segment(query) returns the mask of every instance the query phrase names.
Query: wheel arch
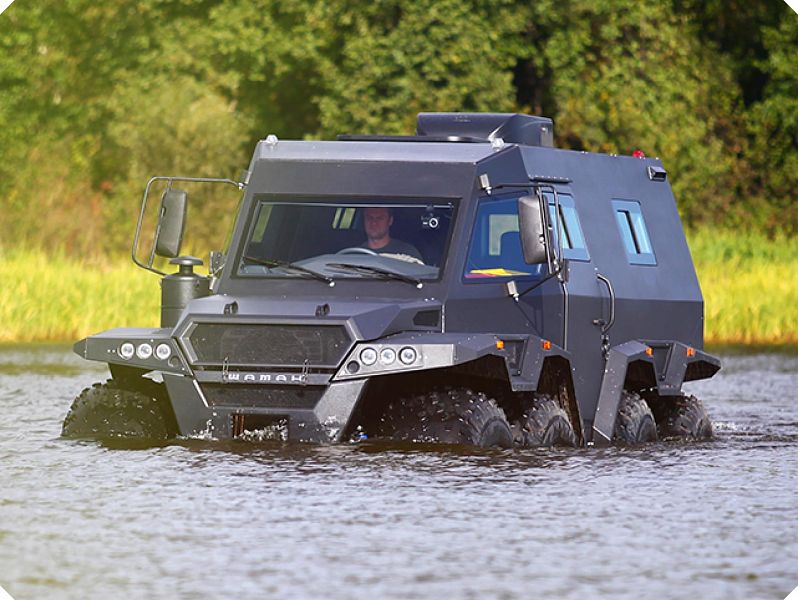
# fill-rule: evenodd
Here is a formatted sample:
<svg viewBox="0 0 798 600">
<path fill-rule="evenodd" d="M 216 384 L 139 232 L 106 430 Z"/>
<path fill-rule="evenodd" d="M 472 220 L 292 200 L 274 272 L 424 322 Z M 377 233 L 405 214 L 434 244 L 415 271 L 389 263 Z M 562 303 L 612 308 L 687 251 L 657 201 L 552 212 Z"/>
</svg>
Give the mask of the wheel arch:
<svg viewBox="0 0 798 600">
<path fill-rule="evenodd" d="M 383 416 L 383 411 L 391 401 L 415 394 L 425 389 L 451 387 L 465 387 L 478 392 L 482 392 L 495 399 L 508 416 L 519 409 L 512 402 L 512 391 L 504 359 L 494 354 L 487 354 L 473 360 L 449 366 L 419 371 L 413 371 L 373 376 L 369 378 L 354 409 L 344 434 L 344 439 L 357 433 L 358 426 L 368 432 Z"/>
<path fill-rule="evenodd" d="M 683 382 L 714 375 L 720 367 L 720 361 L 716 357 L 676 341 L 631 340 L 613 347 L 608 353 L 592 430 L 592 442 L 597 445 L 606 445 L 611 442 L 621 396 L 624 390 L 646 394 L 654 393 L 660 396 L 680 396 Z M 690 372 L 690 365 L 695 365 Z"/>
<path fill-rule="evenodd" d="M 584 444 L 585 438 L 582 419 L 575 393 L 571 364 L 568 358 L 562 355 L 555 355 L 544 358 L 536 388 L 540 392 L 550 394 L 559 399 L 562 406 L 567 412 L 580 444 Z"/>
</svg>

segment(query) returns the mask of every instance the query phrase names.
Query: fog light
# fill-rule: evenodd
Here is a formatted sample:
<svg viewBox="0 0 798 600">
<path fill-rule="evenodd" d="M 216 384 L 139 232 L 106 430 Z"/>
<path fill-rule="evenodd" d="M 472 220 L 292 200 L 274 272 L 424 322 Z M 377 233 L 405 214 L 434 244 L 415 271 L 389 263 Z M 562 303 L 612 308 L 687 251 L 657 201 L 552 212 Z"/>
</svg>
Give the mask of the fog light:
<svg viewBox="0 0 798 600">
<path fill-rule="evenodd" d="M 346 368 L 347 370 L 350 374 L 354 374 L 358 372 L 360 368 L 360 364 L 355 361 L 351 361 L 347 364 Z"/>
<path fill-rule="evenodd" d="M 167 360 L 171 355 L 172 351 L 170 346 L 166 343 L 162 343 L 157 346 L 155 350 L 155 354 L 158 359 L 163 360 Z"/>
<path fill-rule="evenodd" d="M 382 364 L 389 365 L 393 363 L 396 359 L 396 353 L 394 349 L 386 347 L 381 350 L 380 355 L 380 361 Z"/>
<path fill-rule="evenodd" d="M 399 358 L 403 364 L 409 365 L 416 361 L 417 353 L 415 349 L 411 347 L 405 347 L 400 350 Z"/>
<path fill-rule="evenodd" d="M 135 348 L 133 344 L 129 342 L 124 342 L 119 348 L 118 352 L 120 357 L 127 360 L 133 357 L 135 352 Z"/>
<path fill-rule="evenodd" d="M 153 352 L 152 346 L 148 343 L 143 343 L 138 346 L 136 350 L 136 354 L 138 358 L 144 360 L 148 359 L 152 356 Z"/>
<path fill-rule="evenodd" d="M 360 359 L 364 365 L 369 366 L 373 365 L 376 363 L 378 355 L 375 349 L 370 347 L 367 347 L 362 350 L 360 354 Z"/>
</svg>

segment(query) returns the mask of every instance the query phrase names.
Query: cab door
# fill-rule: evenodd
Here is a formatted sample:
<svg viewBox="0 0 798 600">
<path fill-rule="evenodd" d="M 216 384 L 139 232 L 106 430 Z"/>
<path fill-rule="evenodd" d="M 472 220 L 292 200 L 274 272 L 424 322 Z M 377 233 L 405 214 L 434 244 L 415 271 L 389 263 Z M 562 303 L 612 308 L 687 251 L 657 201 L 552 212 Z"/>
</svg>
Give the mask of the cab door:
<svg viewBox="0 0 798 600">
<path fill-rule="evenodd" d="M 609 323 L 612 307 L 606 285 L 594 263 L 581 225 L 577 202 L 571 190 L 563 185 L 542 192 L 547 204 L 552 244 L 560 261 L 565 261 L 562 283 L 563 289 L 563 336 L 565 347 L 571 355 L 574 390 L 586 432 L 591 430 L 593 416 L 604 369 L 604 356 L 602 350 L 602 331 Z"/>
</svg>

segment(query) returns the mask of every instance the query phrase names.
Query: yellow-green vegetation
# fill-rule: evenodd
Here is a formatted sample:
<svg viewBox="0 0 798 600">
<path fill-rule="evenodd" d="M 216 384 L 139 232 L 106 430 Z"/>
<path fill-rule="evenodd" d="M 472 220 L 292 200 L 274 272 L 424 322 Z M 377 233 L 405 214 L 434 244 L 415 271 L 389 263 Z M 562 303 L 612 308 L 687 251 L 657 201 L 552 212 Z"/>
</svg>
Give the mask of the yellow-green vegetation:
<svg viewBox="0 0 798 600">
<path fill-rule="evenodd" d="M 136 268 L 129 259 L 120 258 L 104 262 L 88 262 L 62 256 L 51 257 L 39 252 L 14 251 L 0 254 L 0 270 L 5 284 L 0 289 L 0 342 L 57 341 L 75 340 L 107 328 L 125 326 L 156 326 L 159 318 L 159 285 L 157 276 Z M 790 345 L 798 344 L 798 238 L 777 237 L 771 240 L 759 233 L 702 230 L 689 233 L 690 244 L 706 301 L 706 342 L 713 344 Z"/>
<path fill-rule="evenodd" d="M 136 268 L 129 259 L 118 259 L 108 263 L 95 263 L 62 256 L 48 256 L 41 252 L 22 251 L 0 252 L 0 272 L 4 281 L 0 291 L 0 342 L 59 341 L 77 340 L 89 334 L 113 327 L 128 326 L 157 326 L 159 318 L 160 289 L 157 276 Z"/>
<path fill-rule="evenodd" d="M 688 237 L 705 299 L 706 341 L 711 344 L 790 345 L 798 344 L 798 237 L 789 238 L 781 236 L 769 239 L 760 233 L 703 230 L 690 233 Z"/>
</svg>

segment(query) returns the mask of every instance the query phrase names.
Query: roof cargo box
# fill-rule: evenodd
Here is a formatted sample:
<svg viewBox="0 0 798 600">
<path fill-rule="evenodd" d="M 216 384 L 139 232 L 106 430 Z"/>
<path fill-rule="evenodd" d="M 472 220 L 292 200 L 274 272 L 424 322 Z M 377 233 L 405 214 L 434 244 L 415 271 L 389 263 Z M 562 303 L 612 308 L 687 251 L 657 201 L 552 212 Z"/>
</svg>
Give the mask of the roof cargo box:
<svg viewBox="0 0 798 600">
<path fill-rule="evenodd" d="M 439 137 L 456 136 L 468 138 L 479 138 L 491 141 L 500 137 L 504 142 L 532 146 L 553 146 L 553 122 L 550 118 L 513 113 L 419 113 L 417 120 L 417 135 Z"/>
</svg>

